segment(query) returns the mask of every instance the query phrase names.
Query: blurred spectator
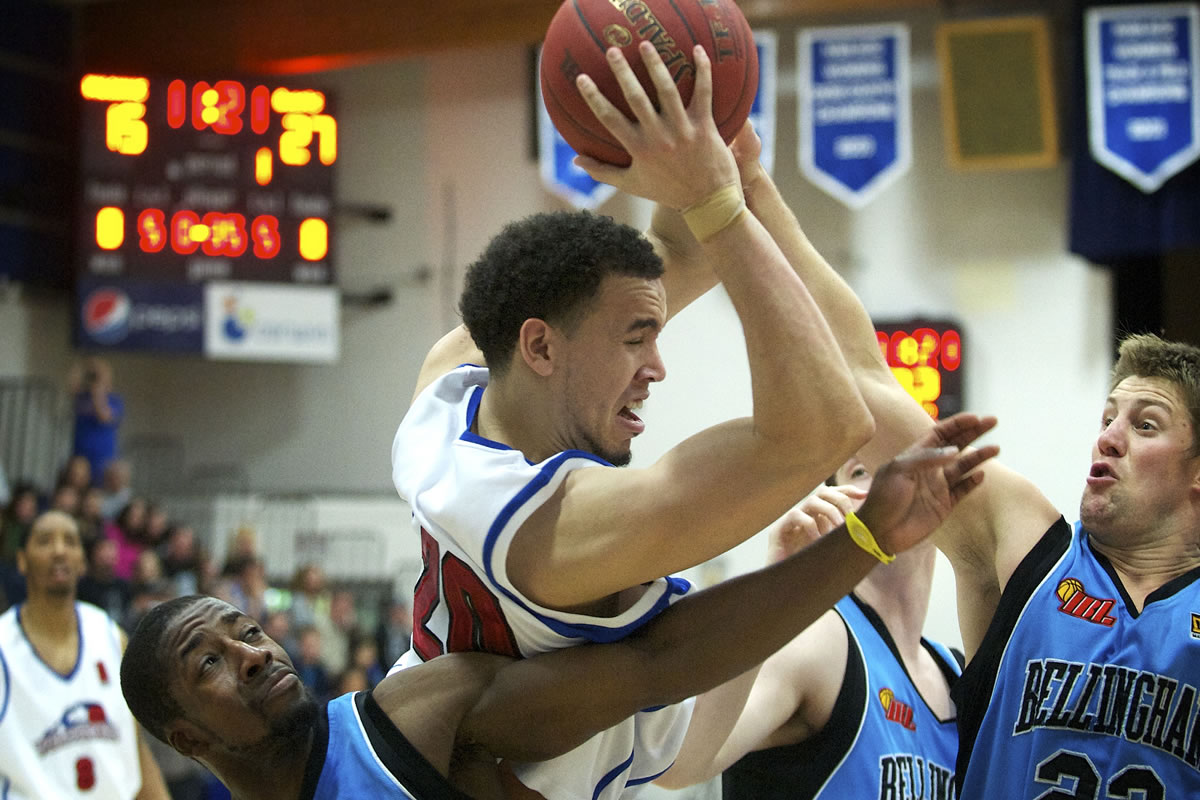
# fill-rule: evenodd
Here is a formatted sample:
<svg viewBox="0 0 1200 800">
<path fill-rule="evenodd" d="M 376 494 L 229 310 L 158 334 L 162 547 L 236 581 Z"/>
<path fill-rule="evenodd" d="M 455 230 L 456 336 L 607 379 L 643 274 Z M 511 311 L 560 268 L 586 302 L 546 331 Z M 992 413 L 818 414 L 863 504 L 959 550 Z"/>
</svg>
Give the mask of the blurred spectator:
<svg viewBox="0 0 1200 800">
<path fill-rule="evenodd" d="M 126 580 L 130 580 L 139 553 L 144 549 L 144 533 L 147 505 L 143 498 L 134 496 L 118 514 L 116 518 L 105 525 L 105 536 L 116 543 L 118 553 L 115 569 L 116 575 Z"/>
<path fill-rule="evenodd" d="M 129 581 L 117 576 L 115 571 L 118 555 L 117 543 L 107 538 L 101 538 L 93 546 L 89 559 L 88 570 L 78 583 L 77 592 L 78 599 L 100 607 L 112 618 L 124 624 L 130 610 L 132 598 L 132 588 Z"/>
<path fill-rule="evenodd" d="M 251 557 L 258 557 L 259 553 L 257 541 L 257 534 L 254 528 L 248 525 L 241 525 L 230 534 L 229 542 L 225 556 L 225 564 L 221 572 L 227 576 L 241 567 L 244 559 Z"/>
<path fill-rule="evenodd" d="M 133 494 L 131 484 L 131 468 L 128 462 L 122 459 L 114 459 L 108 464 L 103 473 L 102 486 L 105 496 L 102 511 L 103 517 L 107 520 L 113 520 L 132 498 Z"/>
<path fill-rule="evenodd" d="M 386 671 L 408 650 L 411 644 L 412 620 L 411 612 L 407 604 L 397 596 L 384 601 L 375 635 L 376 645 L 381 665 Z"/>
<path fill-rule="evenodd" d="M 83 454 L 75 454 L 70 457 L 59 473 L 55 486 L 69 485 L 75 488 L 80 496 L 93 485 L 93 475 L 90 461 Z"/>
<path fill-rule="evenodd" d="M 321 659 L 330 672 L 336 675 L 343 671 L 349 663 L 351 643 L 361 636 L 357 621 L 356 599 L 354 593 L 347 589 L 338 589 L 331 594 L 328 620 L 318 619 L 317 624 L 321 633 Z"/>
<path fill-rule="evenodd" d="M 69 484 L 59 484 L 53 491 L 48 510 L 60 511 L 74 517 L 78 515 L 81 497 L 77 489 Z"/>
<path fill-rule="evenodd" d="M 228 602 L 254 619 L 264 619 L 268 611 L 266 599 L 267 583 L 264 561 L 256 555 L 243 556 L 238 560 L 227 564 L 225 572 L 214 594 Z"/>
<path fill-rule="evenodd" d="M 338 675 L 333 691 L 333 696 L 337 697 L 349 693 L 369 690 L 373 686 L 364 670 L 359 667 L 351 666 Z"/>
<path fill-rule="evenodd" d="M 16 554 L 22 535 L 31 528 L 32 524 L 38 513 L 38 492 L 32 483 L 19 483 L 13 487 L 10 499 L 0 514 L 0 563 L 15 565 Z"/>
<path fill-rule="evenodd" d="M 282 646 L 295 663 L 298 651 L 297 643 L 292 634 L 291 622 L 288 613 L 282 610 L 275 610 L 268 613 L 262 624 L 263 632 L 270 638 Z"/>
<path fill-rule="evenodd" d="M 306 564 L 299 567 L 293 578 L 290 586 L 292 594 L 290 612 L 293 628 L 298 629 L 302 627 L 318 624 L 318 617 L 327 622 L 329 611 L 329 599 L 323 571 L 317 566 L 312 564 Z"/>
<path fill-rule="evenodd" d="M 85 551 L 85 555 L 89 555 L 96 542 L 104 535 L 104 528 L 105 522 L 102 511 L 103 497 L 103 491 L 98 487 L 90 486 L 85 489 L 80 500 L 79 509 L 76 519 Z"/>
<path fill-rule="evenodd" d="M 37 489 L 31 483 L 19 483 L 12 488 L 10 499 L 0 514 L 0 609 L 4 609 L 23 600 L 25 596 L 25 580 L 16 566 L 16 554 L 23 536 L 30 528 L 38 513 L 38 503 L 39 497 Z"/>
<path fill-rule="evenodd" d="M 169 527 L 169 518 L 167 510 L 162 504 L 150 501 L 147 505 L 146 518 L 142 533 L 142 542 L 148 548 L 157 549 L 164 543 L 166 534 Z"/>
<path fill-rule="evenodd" d="M 71 391 L 74 397 L 74 440 L 72 453 L 86 457 L 91 466 L 91 475 L 98 480 L 109 462 L 118 456 L 118 429 L 124 417 L 124 403 L 122 397 L 113 391 L 112 369 L 107 362 L 97 357 L 90 357 L 82 363 L 82 369 L 75 369 L 70 377 Z"/>
<path fill-rule="evenodd" d="M 365 677 L 367 684 L 367 688 L 372 688 L 380 682 L 386 674 L 380 663 L 379 652 L 373 637 L 361 635 L 352 641 L 350 664 L 347 671 L 356 670 L 361 670 Z"/>
<path fill-rule="evenodd" d="M 204 566 L 202 562 L 204 556 L 197 547 L 194 530 L 191 526 L 177 523 L 169 527 L 162 544 L 159 548 L 165 574 L 173 582 L 175 594 L 180 596 L 200 593 Z"/>
<path fill-rule="evenodd" d="M 133 630 L 144 614 L 156 605 L 175 596 L 171 582 L 166 579 L 160 558 L 153 549 L 145 549 L 138 554 L 131 582 L 131 598 L 129 612 L 125 619 L 125 625 L 128 630 Z"/>
<path fill-rule="evenodd" d="M 330 673 L 321 660 L 321 653 L 323 648 L 320 630 L 312 626 L 307 626 L 297 630 L 297 659 L 294 664 L 297 674 L 305 685 L 312 691 L 318 702 L 324 702 L 331 698 L 333 688 Z"/>
</svg>

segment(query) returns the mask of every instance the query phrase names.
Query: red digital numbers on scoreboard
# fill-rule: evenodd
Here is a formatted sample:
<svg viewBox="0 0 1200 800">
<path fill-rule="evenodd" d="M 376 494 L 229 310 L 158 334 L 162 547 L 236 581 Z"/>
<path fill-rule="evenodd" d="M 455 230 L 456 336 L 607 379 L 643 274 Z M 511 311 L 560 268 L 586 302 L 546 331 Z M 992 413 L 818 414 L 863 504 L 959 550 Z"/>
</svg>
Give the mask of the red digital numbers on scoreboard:
<svg viewBox="0 0 1200 800">
<path fill-rule="evenodd" d="M 881 353 L 898 381 L 910 393 L 934 419 L 959 412 L 962 408 L 962 339 L 958 323 L 946 321 L 909 320 L 905 322 L 876 324 L 876 335 Z"/>
<path fill-rule="evenodd" d="M 83 143 L 80 162 L 82 180 L 77 238 L 80 274 L 116 278 L 193 281 L 219 279 L 317 283 L 334 282 L 330 264 L 333 180 L 332 169 L 338 158 L 338 126 L 329 95 L 314 88 L 274 86 L 262 81 L 222 77 L 194 79 L 88 74 L 81 81 Z"/>
</svg>

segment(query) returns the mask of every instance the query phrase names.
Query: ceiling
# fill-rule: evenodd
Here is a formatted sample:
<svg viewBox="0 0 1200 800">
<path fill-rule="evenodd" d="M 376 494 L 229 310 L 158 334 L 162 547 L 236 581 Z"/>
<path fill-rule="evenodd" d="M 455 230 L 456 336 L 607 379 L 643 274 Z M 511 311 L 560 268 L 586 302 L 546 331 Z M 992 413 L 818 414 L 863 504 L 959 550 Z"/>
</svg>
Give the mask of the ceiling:
<svg viewBox="0 0 1200 800">
<path fill-rule="evenodd" d="M 538 43 L 561 0 L 346 0 L 340 4 L 322 0 L 209 0 L 199 3 L 176 0 L 68 0 L 78 8 L 80 55 L 88 71 L 189 72 L 222 70 L 270 74 L 312 72 L 372 61 L 402 58 L 463 47 L 502 43 Z M 850 15 L 936 7 L 958 9 L 963 0 L 740 0 L 738 4 L 752 24 L 819 15 Z M 991 0 L 991 8 L 1018 5 L 1010 0 Z M 1031 10 L 1041 4 L 1026 2 L 1025 7 Z"/>
</svg>

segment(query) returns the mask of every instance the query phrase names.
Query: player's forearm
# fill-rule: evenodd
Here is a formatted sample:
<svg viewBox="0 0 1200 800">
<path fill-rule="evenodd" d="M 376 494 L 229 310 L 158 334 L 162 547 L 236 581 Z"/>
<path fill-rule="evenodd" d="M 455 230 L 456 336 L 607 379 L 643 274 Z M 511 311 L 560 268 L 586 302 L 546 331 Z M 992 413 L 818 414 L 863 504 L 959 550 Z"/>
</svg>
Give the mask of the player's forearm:
<svg viewBox="0 0 1200 800">
<path fill-rule="evenodd" d="M 663 282 L 667 297 L 667 314 L 669 319 L 716 285 L 718 281 L 711 264 L 706 261 L 702 249 L 691 233 L 679 212 L 657 203 L 646 236 L 664 262 Z"/>
<path fill-rule="evenodd" d="M 873 423 L 831 330 L 806 287 L 764 227 L 751 215 L 747 214 L 704 242 L 705 257 L 714 265 L 742 323 L 751 374 L 755 432 L 766 441 L 781 447 L 820 447 L 829 453 L 834 467 L 871 436 Z"/>
<path fill-rule="evenodd" d="M 812 245 L 792 210 L 788 207 L 776 185 L 759 162 L 741 168 L 747 206 L 768 231 L 803 282 L 827 321 L 851 369 L 855 371 L 887 369 L 879 351 L 872 322 L 861 302 L 842 278 Z"/>
</svg>

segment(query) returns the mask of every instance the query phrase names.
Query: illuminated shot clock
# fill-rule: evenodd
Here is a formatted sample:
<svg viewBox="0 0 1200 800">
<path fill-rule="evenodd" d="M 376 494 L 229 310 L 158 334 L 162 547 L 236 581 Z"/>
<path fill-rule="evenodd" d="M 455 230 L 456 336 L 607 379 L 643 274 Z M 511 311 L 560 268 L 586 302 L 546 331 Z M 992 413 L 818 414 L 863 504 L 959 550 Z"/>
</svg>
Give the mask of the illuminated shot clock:
<svg viewBox="0 0 1200 800">
<path fill-rule="evenodd" d="M 896 378 L 909 393 L 935 419 L 952 415 L 963 409 L 963 345 L 961 327 L 956 321 L 913 319 L 899 322 L 875 323 L 877 341 L 881 352 Z"/>
<path fill-rule="evenodd" d="M 223 280 L 330 285 L 335 278 L 331 259 L 333 169 L 338 157 L 338 125 L 329 95 L 313 88 L 280 85 L 266 80 L 204 80 L 89 74 L 81 79 L 82 112 L 81 177 L 77 210 L 77 273 L 82 279 L 188 282 Z"/>
</svg>

